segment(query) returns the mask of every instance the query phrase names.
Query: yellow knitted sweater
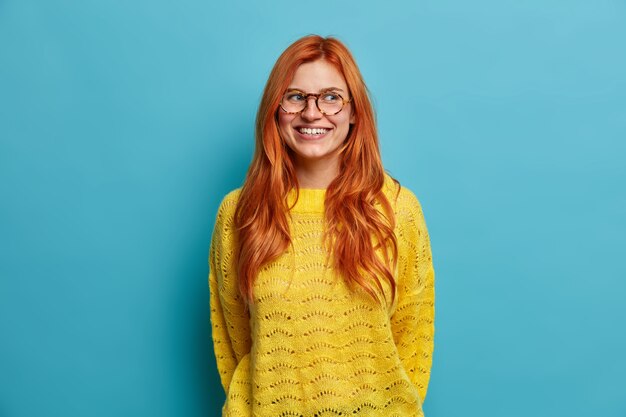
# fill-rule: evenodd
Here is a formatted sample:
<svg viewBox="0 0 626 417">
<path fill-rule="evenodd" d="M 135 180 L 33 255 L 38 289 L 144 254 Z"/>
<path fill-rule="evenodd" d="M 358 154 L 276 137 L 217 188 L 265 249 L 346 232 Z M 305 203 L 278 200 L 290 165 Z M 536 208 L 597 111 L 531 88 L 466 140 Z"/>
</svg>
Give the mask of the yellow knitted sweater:
<svg viewBox="0 0 626 417">
<path fill-rule="evenodd" d="M 261 269 L 254 285 L 254 302 L 247 311 L 238 291 L 234 251 L 237 239 L 233 218 L 240 189 L 234 190 L 224 198 L 218 210 L 209 257 L 209 275 L 212 333 L 218 369 L 226 395 L 222 416 L 295 417 L 348 416 L 423 416 L 422 405 L 427 389 L 432 359 L 434 328 L 434 273 L 428 234 L 419 202 L 411 191 L 403 186 L 396 200 L 397 186 L 386 175 L 384 189 L 396 215 L 396 236 L 398 240 L 397 295 L 394 304 L 376 302 L 359 287 L 351 289 L 333 268 L 326 264 L 322 241 L 325 189 L 300 189 L 299 199 L 291 212 L 290 229 L 293 246 L 277 259 Z"/>
</svg>

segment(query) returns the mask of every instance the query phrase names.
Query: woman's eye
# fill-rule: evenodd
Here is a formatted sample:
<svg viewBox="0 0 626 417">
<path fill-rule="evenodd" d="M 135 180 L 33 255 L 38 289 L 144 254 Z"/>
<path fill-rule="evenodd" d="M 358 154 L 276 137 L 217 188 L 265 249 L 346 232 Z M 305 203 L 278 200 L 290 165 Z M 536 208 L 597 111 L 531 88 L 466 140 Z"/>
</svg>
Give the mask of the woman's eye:
<svg viewBox="0 0 626 417">
<path fill-rule="evenodd" d="M 340 100 L 339 95 L 338 95 L 335 93 L 325 93 L 322 97 L 322 99 L 326 102 L 335 102 Z"/>
<path fill-rule="evenodd" d="M 304 99 L 304 95 L 300 93 L 292 93 L 287 96 L 288 101 L 297 102 L 305 100 Z"/>
</svg>

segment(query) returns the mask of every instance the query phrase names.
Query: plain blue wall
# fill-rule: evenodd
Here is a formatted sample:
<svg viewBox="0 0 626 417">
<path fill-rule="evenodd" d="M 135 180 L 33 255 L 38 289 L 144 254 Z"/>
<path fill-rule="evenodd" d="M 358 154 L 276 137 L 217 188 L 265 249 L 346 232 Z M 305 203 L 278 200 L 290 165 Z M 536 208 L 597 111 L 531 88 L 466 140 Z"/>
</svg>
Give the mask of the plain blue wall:
<svg viewBox="0 0 626 417">
<path fill-rule="evenodd" d="M 372 93 L 377 110 L 385 167 L 421 199 L 431 234 L 437 278 L 436 353 L 425 410 L 428 417 L 625 416 L 626 323 L 626 3 L 622 1 L 513 0 L 370 2 L 289 2 L 133 1 L 51 1 L 1 0 L 0 15 L 0 417 L 217 416 L 224 397 L 215 368 L 210 337 L 206 258 L 216 209 L 225 192 L 241 185 L 253 148 L 253 120 L 265 80 L 278 54 L 297 37 L 311 33 L 338 35 L 353 50 Z"/>
</svg>

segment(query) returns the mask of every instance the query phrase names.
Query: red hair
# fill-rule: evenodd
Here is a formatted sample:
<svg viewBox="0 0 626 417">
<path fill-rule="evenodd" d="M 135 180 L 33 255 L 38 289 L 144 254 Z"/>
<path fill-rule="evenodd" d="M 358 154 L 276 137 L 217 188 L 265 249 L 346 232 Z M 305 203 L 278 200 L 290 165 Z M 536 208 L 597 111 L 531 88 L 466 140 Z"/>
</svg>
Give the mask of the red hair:
<svg viewBox="0 0 626 417">
<path fill-rule="evenodd" d="M 351 103 L 355 120 L 345 141 L 340 150 L 339 174 L 326 189 L 324 241 L 335 267 L 349 284 L 358 284 L 376 300 L 384 293 L 381 277 L 389 283 L 393 301 L 396 285 L 393 274 L 397 261 L 397 241 L 394 233 L 395 219 L 391 205 L 382 190 L 385 174 L 380 155 L 375 117 L 366 86 L 355 61 L 347 47 L 336 39 L 310 35 L 297 40 L 281 54 L 270 73 L 257 114 L 255 135 L 256 147 L 236 208 L 235 223 L 239 235 L 237 253 L 239 289 L 245 301 L 252 303 L 254 281 L 261 267 L 279 257 L 291 243 L 287 214 L 289 209 L 286 197 L 292 188 L 298 191 L 299 187 L 292 158 L 279 133 L 277 115 L 281 98 L 301 64 L 322 59 L 336 67 L 344 77 L 352 98 Z M 385 213 L 380 212 L 375 206 L 376 202 L 381 205 Z M 375 253 L 381 251 L 382 259 Z"/>
</svg>

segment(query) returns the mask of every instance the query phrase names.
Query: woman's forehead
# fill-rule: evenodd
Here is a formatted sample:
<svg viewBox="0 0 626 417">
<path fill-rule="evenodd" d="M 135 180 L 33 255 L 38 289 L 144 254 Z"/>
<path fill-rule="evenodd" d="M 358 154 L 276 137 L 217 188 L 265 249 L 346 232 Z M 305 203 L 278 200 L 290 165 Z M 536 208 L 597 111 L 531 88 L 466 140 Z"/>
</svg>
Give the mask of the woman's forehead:
<svg viewBox="0 0 626 417">
<path fill-rule="evenodd" d="M 294 76 L 288 88 L 305 90 L 308 92 L 316 92 L 329 89 L 338 89 L 343 91 L 347 90 L 346 82 L 340 71 L 333 65 L 323 60 L 318 60 L 312 62 L 302 63 L 296 70 Z"/>
</svg>

